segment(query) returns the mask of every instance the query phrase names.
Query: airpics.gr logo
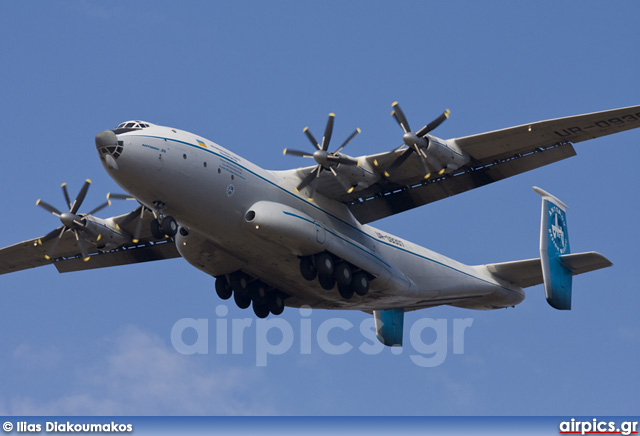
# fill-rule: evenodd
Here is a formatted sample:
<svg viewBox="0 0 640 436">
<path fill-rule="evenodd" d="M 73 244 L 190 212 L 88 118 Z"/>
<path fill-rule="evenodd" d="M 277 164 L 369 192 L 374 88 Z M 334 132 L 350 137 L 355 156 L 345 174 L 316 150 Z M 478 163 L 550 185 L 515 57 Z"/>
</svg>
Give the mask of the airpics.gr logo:
<svg viewBox="0 0 640 436">
<path fill-rule="evenodd" d="M 559 253 L 564 254 L 568 249 L 568 242 L 566 220 L 564 213 L 559 207 L 552 205 L 549 209 L 549 222 L 550 224 L 548 230 L 550 239 Z"/>
</svg>

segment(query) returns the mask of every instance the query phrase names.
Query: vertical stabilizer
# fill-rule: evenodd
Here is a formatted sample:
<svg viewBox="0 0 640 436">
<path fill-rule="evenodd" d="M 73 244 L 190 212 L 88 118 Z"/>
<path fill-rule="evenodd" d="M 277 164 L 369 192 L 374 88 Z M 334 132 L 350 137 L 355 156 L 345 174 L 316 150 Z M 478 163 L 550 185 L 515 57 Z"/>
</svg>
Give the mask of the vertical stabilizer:
<svg viewBox="0 0 640 436">
<path fill-rule="evenodd" d="M 571 310 L 572 281 L 572 273 L 563 263 L 560 257 L 570 253 L 566 216 L 567 205 L 552 195 L 538 187 L 533 187 L 534 191 L 542 197 L 542 207 L 540 241 L 540 250 L 541 262 L 546 298 L 549 304 L 553 307 L 560 310 Z"/>
<path fill-rule="evenodd" d="M 390 346 L 402 346 L 404 313 L 404 309 L 390 309 L 386 310 L 373 310 L 376 331 L 376 335 L 379 341 L 385 345 Z"/>
</svg>

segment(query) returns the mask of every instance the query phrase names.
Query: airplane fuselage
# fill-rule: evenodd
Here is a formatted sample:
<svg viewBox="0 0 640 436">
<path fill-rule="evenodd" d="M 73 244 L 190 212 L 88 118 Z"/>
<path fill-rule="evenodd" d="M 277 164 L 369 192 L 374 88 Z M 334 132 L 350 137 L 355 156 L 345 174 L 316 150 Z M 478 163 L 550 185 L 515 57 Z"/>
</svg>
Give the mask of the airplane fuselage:
<svg viewBox="0 0 640 436">
<path fill-rule="evenodd" d="M 180 254 L 194 266 L 215 277 L 223 276 L 240 270 L 289 295 L 285 305 L 294 307 L 306 305 L 315 308 L 371 310 L 396 308 L 415 309 L 443 304 L 476 309 L 493 309 L 513 306 L 524 300 L 524 293 L 521 288 L 492 276 L 483 266 L 468 266 L 380 230 L 359 223 L 344 204 L 318 194 L 311 202 L 303 192 L 295 192 L 300 179 L 294 171 L 271 171 L 265 170 L 204 138 L 172 128 L 152 125 L 146 128 L 118 134 L 119 148 L 117 157 L 101 155 L 102 163 L 109 174 L 120 186 L 150 209 L 175 218 L 181 228 L 175 239 Z M 299 257 L 326 251 L 372 274 L 368 295 L 342 299 L 335 290 L 327 291 L 316 281 L 308 281 L 300 274 Z"/>
</svg>

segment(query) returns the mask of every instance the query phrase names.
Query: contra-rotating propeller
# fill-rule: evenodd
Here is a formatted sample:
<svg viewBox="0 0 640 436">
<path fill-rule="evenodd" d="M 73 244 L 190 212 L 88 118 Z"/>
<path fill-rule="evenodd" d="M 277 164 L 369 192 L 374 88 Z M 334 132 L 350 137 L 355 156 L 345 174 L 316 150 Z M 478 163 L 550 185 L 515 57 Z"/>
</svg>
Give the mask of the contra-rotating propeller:
<svg viewBox="0 0 640 436">
<path fill-rule="evenodd" d="M 339 173 L 333 168 L 339 164 L 350 165 L 360 165 L 357 160 L 339 153 L 353 138 L 362 131 L 358 128 L 333 152 L 328 151 L 333 129 L 335 115 L 331 112 L 326 125 L 324 135 L 320 145 L 306 126 L 303 131 L 309 140 L 316 149 L 312 154 L 304 151 L 296 150 L 284 149 L 283 154 L 303 157 L 308 158 L 312 158 L 317 162 L 317 166 L 306 176 L 296 188 L 297 193 L 298 192 L 313 182 L 319 177 L 322 170 L 328 170 L 336 177 L 341 184 L 349 193 L 353 191 L 353 187 L 349 185 Z M 311 201 L 315 190 L 315 185 L 314 185 L 308 199 Z"/>
<path fill-rule="evenodd" d="M 86 217 L 94 214 L 110 205 L 109 194 L 107 197 L 107 201 L 101 204 L 86 214 L 78 214 L 78 211 L 85 198 L 92 180 L 87 179 L 73 203 L 71 202 L 65 182 L 61 185 L 66 202 L 69 208 L 69 212 L 62 212 L 55 207 L 39 199 L 36 204 L 59 218 L 63 225 L 55 229 L 37 241 L 40 246 L 46 241 L 56 238 L 51 247 L 46 251 L 45 257 L 48 261 L 52 258 L 59 243 L 65 231 L 69 230 L 73 231 L 78 245 L 81 251 L 83 260 L 87 262 L 90 258 L 88 252 L 88 248 L 84 236 L 86 234 L 98 241 L 101 239 L 101 235 L 90 229 L 87 225 Z"/>
<path fill-rule="evenodd" d="M 417 155 L 425 175 L 424 178 L 427 179 L 432 175 L 427 162 L 427 156 L 425 151 L 429 144 L 429 140 L 425 136 L 430 132 L 436 128 L 449 117 L 450 109 L 445 110 L 441 115 L 415 133 L 411 129 L 407 120 L 398 103 L 399 102 L 392 103 L 393 110 L 391 113 L 404 132 L 403 141 L 407 148 L 400 153 L 400 154 L 385 172 L 384 176 L 389 177 L 389 173 L 404 163 L 413 152 Z"/>
</svg>

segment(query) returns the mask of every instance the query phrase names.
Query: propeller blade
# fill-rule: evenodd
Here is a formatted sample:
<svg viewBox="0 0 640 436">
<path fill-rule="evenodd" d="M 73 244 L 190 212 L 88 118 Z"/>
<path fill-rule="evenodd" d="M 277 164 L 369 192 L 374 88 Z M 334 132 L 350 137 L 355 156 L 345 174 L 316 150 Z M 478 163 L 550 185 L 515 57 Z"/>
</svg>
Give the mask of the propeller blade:
<svg viewBox="0 0 640 436">
<path fill-rule="evenodd" d="M 450 109 L 446 109 L 440 116 L 430 123 L 418 131 L 416 134 L 418 137 L 422 137 L 436 128 L 449 117 L 450 113 Z"/>
<path fill-rule="evenodd" d="M 127 225 L 135 219 L 142 215 L 141 209 L 144 209 L 144 206 L 140 206 L 131 212 L 120 222 L 119 227 L 123 227 Z"/>
<path fill-rule="evenodd" d="M 307 152 L 302 151 L 298 150 L 293 150 L 285 148 L 283 152 L 284 155 L 291 155 L 303 157 L 308 158 L 313 158 L 313 155 Z"/>
<path fill-rule="evenodd" d="M 53 230 L 46 235 L 42 237 L 37 240 L 38 245 L 43 245 L 43 243 L 59 235 L 64 226 L 62 226 Z"/>
<path fill-rule="evenodd" d="M 411 148 L 407 148 L 396 159 L 387 169 L 386 171 L 387 175 L 390 171 L 391 172 L 397 168 L 405 162 L 413 151 L 413 149 Z"/>
<path fill-rule="evenodd" d="M 91 183 L 91 179 L 87 179 L 84 184 L 74 202 L 70 210 L 71 214 L 76 214 L 81 205 L 85 198 Z"/>
<path fill-rule="evenodd" d="M 308 198 L 307 199 L 308 201 L 312 201 L 316 191 L 318 182 L 317 182 L 320 175 L 322 169 L 322 165 L 318 165 L 316 170 L 314 179 L 312 181 L 310 193 Z"/>
<path fill-rule="evenodd" d="M 411 132 L 411 129 L 407 120 L 397 101 L 392 104 L 393 109 L 392 114 L 405 133 Z"/>
<path fill-rule="evenodd" d="M 424 177 L 425 179 L 430 177 L 430 170 L 429 170 L 426 158 L 423 154 L 424 153 L 417 153 L 419 157 L 419 161 L 423 170 Z"/>
<path fill-rule="evenodd" d="M 68 192 L 66 185 L 66 183 L 62 183 L 62 185 L 61 185 L 65 199 L 69 209 L 71 209 L 72 205 Z"/>
<path fill-rule="evenodd" d="M 50 260 L 51 260 L 54 253 L 66 229 L 66 226 L 62 226 L 62 230 L 59 232 L 58 236 L 54 241 L 50 248 L 47 251 L 45 255 L 45 259 Z"/>
<path fill-rule="evenodd" d="M 138 243 L 140 239 L 140 235 L 141 233 L 143 220 L 144 216 L 144 212 L 145 208 L 143 206 L 140 211 L 139 218 L 139 219 L 136 226 L 132 240 L 133 243 Z"/>
<path fill-rule="evenodd" d="M 111 201 L 108 201 L 104 203 L 95 208 L 86 215 L 92 215 L 105 208 L 106 207 L 111 205 Z"/>
<path fill-rule="evenodd" d="M 356 129 L 343 143 L 335 152 L 332 153 L 337 154 L 351 141 L 351 140 L 361 132 L 361 129 L 357 128 Z"/>
<path fill-rule="evenodd" d="M 315 138 L 310 132 L 308 127 L 304 127 L 303 131 L 310 141 L 314 146 L 317 150 L 320 150 L 321 148 L 319 144 Z"/>
<path fill-rule="evenodd" d="M 83 261 L 87 261 L 91 259 L 88 253 L 88 249 L 86 243 L 84 239 L 77 230 L 74 230 L 75 237 L 81 251 Z"/>
<path fill-rule="evenodd" d="M 39 206 L 53 214 L 59 217 L 62 213 L 58 209 L 51 205 L 39 199 L 38 201 L 37 199 L 36 205 Z"/>
<path fill-rule="evenodd" d="M 129 195 L 125 194 L 112 193 L 108 193 L 107 196 L 107 200 L 112 199 L 131 200 L 135 200 L 135 198 Z"/>
<path fill-rule="evenodd" d="M 310 172 L 301 182 L 297 187 L 296 189 L 298 192 L 305 188 L 308 185 L 317 177 L 316 175 L 316 171 L 322 167 L 318 164 L 315 169 Z"/>
<path fill-rule="evenodd" d="M 321 149 L 325 151 L 329 150 L 328 149 L 332 134 L 335 114 L 331 113 L 330 112 L 329 116 L 325 129 L 324 135 L 323 137 Z"/>
</svg>

